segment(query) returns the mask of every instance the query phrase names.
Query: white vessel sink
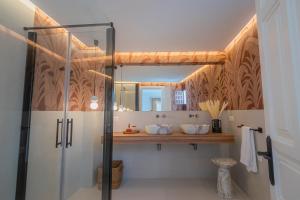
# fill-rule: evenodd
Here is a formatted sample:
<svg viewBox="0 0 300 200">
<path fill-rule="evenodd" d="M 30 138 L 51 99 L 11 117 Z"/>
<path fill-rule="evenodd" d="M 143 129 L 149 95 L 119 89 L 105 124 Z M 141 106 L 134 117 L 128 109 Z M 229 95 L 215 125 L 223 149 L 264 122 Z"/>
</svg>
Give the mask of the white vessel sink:
<svg viewBox="0 0 300 200">
<path fill-rule="evenodd" d="M 180 125 L 180 126 L 182 130 L 185 134 L 204 134 L 208 133 L 209 129 L 210 126 L 205 124 L 201 125 L 197 124 L 184 124 Z"/>
<path fill-rule="evenodd" d="M 172 132 L 172 126 L 168 124 L 153 124 L 149 125 L 146 125 L 145 128 L 146 133 L 151 134 L 158 134 L 162 135 L 167 134 L 171 134 Z"/>
</svg>

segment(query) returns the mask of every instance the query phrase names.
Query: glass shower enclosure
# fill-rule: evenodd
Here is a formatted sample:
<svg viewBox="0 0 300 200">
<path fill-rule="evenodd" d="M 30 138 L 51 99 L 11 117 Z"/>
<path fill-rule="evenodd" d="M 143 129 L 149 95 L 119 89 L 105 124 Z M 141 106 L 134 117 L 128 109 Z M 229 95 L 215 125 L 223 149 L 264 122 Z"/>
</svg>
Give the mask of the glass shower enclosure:
<svg viewBox="0 0 300 200">
<path fill-rule="evenodd" d="M 102 24 L 72 25 L 55 27 L 47 26 L 34 27 L 28 28 L 28 43 L 24 97 L 19 159 L 16 200 L 73 200 L 80 199 L 84 188 L 94 190 L 99 199 L 107 200 L 111 198 L 111 186 L 112 122 L 113 113 L 112 109 L 115 32 L 112 23 Z"/>
</svg>

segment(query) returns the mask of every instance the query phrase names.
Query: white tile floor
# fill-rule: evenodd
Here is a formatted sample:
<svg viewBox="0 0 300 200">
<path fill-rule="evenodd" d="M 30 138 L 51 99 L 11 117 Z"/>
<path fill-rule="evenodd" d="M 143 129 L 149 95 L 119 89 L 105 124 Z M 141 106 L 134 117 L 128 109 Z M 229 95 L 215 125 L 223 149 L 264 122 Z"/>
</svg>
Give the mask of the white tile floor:
<svg viewBox="0 0 300 200">
<path fill-rule="evenodd" d="M 113 200 L 219 200 L 216 191 L 216 184 L 214 180 L 183 179 L 153 180 L 146 180 L 130 180 L 124 181 L 119 189 L 113 191 Z M 100 200 L 100 191 L 95 187 L 93 188 L 81 189 L 68 199 L 70 200 Z M 250 200 L 247 196 L 238 189 L 236 187 L 234 190 L 234 196 L 233 200 Z"/>
</svg>

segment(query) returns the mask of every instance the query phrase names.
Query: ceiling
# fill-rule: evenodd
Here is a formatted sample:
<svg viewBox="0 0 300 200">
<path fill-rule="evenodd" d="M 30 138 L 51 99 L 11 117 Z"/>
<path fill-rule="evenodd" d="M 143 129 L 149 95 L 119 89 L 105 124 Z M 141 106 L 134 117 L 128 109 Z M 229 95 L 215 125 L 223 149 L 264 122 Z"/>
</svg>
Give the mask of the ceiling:
<svg viewBox="0 0 300 200">
<path fill-rule="evenodd" d="M 116 51 L 200 51 L 223 50 L 226 46 L 249 20 L 255 13 L 255 9 L 254 0 L 142 0 L 50 0 L 33 0 L 33 2 L 53 18 L 61 24 L 96 23 L 113 21 L 116 29 Z"/>
</svg>

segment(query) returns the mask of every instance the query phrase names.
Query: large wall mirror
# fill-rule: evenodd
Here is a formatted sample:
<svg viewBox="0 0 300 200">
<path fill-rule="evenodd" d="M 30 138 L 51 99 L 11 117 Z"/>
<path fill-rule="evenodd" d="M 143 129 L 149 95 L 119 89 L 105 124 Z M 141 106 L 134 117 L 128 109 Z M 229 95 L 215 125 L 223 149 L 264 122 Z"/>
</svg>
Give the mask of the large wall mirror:
<svg viewBox="0 0 300 200">
<path fill-rule="evenodd" d="M 134 65 L 118 65 L 115 71 L 115 95 L 114 110 L 119 111 L 173 111 L 188 110 L 187 106 L 188 96 L 185 88 L 183 82 L 188 76 L 199 70 L 202 66 L 196 65 L 160 65 L 152 66 L 146 65 L 142 66 Z"/>
</svg>

